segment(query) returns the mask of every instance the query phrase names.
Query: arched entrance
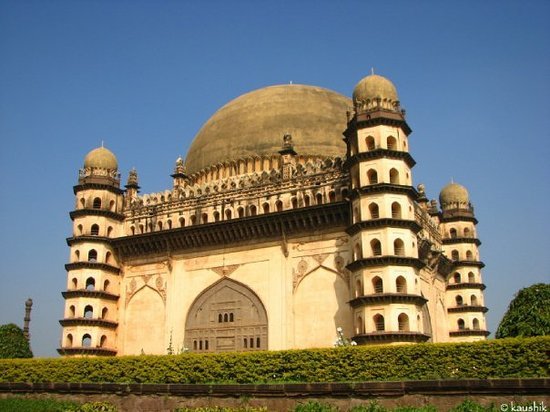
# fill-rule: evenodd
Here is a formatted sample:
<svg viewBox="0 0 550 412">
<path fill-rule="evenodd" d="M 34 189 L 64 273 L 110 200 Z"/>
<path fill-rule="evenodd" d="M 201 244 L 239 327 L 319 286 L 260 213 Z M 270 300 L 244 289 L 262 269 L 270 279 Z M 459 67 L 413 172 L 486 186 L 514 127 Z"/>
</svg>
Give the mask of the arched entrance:
<svg viewBox="0 0 550 412">
<path fill-rule="evenodd" d="M 231 279 L 224 278 L 210 286 L 197 297 L 191 307 L 187 317 L 185 329 L 185 346 L 194 352 L 205 352 L 264 350 L 268 349 L 267 342 L 267 313 L 262 303 L 256 294 L 248 287 Z"/>
</svg>

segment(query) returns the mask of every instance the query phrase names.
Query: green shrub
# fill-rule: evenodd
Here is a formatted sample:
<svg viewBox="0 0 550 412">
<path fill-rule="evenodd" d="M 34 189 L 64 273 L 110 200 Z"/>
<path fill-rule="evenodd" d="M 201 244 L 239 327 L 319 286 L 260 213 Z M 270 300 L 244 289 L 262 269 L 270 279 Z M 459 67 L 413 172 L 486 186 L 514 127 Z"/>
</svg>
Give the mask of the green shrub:
<svg viewBox="0 0 550 412">
<path fill-rule="evenodd" d="M 0 359 L 0 382 L 58 382 L 173 383 L 201 384 L 224 383 L 322 382 L 415 380 L 484 378 L 547 377 L 548 373 L 547 353 L 550 349 L 550 337 L 496 339 L 472 343 L 422 344 L 394 346 L 349 347 L 321 349 L 234 353 L 165 355 L 161 356 L 131 356 L 106 358 L 94 357 L 51 359 Z"/>
<path fill-rule="evenodd" d="M 338 412 L 338 408 L 334 406 L 327 404 L 314 401 L 310 401 L 306 403 L 299 404 L 295 407 L 294 412 Z"/>
<path fill-rule="evenodd" d="M 86 412 L 116 412 L 117 408 L 106 402 L 92 402 L 81 404 L 70 401 L 64 401 L 50 398 L 40 399 L 36 399 L 20 397 L 11 397 L 13 398 L 0 399 L 0 411 L 7 412 Z"/>
</svg>

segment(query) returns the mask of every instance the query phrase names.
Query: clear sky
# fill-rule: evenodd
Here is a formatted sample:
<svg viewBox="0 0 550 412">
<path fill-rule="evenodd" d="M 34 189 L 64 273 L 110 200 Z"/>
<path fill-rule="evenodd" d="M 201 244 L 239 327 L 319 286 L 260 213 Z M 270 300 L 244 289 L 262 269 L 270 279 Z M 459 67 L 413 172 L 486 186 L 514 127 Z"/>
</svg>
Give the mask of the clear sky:
<svg viewBox="0 0 550 412">
<path fill-rule="evenodd" d="M 70 253 L 64 239 L 72 234 L 69 212 L 75 206 L 72 189 L 86 153 L 102 143 L 117 155 L 124 183 L 132 166 L 137 168 L 143 193 L 170 189 L 175 158 L 185 154 L 200 126 L 223 104 L 245 92 L 270 85 L 291 82 L 321 86 L 351 96 L 354 85 L 372 69 L 394 81 L 412 130 L 410 150 L 418 165 L 413 170 L 414 184 L 425 183 L 428 196 L 437 199 L 440 189 L 452 179 L 468 187 L 478 220 L 486 289 L 489 329 L 494 332 L 515 291 L 536 282 L 550 282 L 550 104 L 550 1 L 178 1 L 8 1 L 0 0 L 0 324 L 12 322 L 22 325 L 25 299 L 34 299 L 31 327 L 32 347 L 36 356 L 57 356 L 66 274 L 64 267 Z"/>
</svg>

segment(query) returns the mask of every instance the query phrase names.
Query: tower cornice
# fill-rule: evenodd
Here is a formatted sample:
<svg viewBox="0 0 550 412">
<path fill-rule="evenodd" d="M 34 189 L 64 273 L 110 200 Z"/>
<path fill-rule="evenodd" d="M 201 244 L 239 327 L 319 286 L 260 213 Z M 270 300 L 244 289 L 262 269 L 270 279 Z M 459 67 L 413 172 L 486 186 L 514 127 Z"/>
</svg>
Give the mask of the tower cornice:
<svg viewBox="0 0 550 412">
<path fill-rule="evenodd" d="M 357 153 L 348 158 L 344 163 L 344 168 L 348 169 L 353 166 L 363 161 L 366 161 L 380 159 L 390 159 L 401 160 L 405 162 L 409 168 L 413 168 L 416 163 L 413 157 L 407 152 L 400 151 L 381 148 L 378 148 L 370 151 Z"/>
<path fill-rule="evenodd" d="M 380 228 L 388 227 L 401 228 L 405 228 L 410 230 L 416 233 L 420 232 L 422 228 L 417 222 L 413 220 L 409 220 L 388 218 L 384 218 L 380 219 L 374 219 L 358 222 L 349 227 L 346 231 L 349 235 L 354 235 L 365 229 Z"/>
</svg>

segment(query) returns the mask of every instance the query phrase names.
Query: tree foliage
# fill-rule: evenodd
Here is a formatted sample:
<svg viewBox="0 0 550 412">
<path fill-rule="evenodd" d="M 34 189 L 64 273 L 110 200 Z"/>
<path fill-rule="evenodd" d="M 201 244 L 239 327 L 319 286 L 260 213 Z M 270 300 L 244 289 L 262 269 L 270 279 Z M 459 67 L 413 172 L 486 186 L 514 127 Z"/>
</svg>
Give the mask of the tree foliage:
<svg viewBox="0 0 550 412">
<path fill-rule="evenodd" d="M 6 324 L 0 326 L 0 358 L 32 358 L 33 356 L 28 341 L 25 337 L 21 328 L 14 324 Z"/>
<path fill-rule="evenodd" d="M 496 334 L 496 338 L 519 337 L 529 337 L 550 335 L 550 284 L 539 283 L 520 290 L 511 302 L 508 309 L 499 325 Z"/>
</svg>

